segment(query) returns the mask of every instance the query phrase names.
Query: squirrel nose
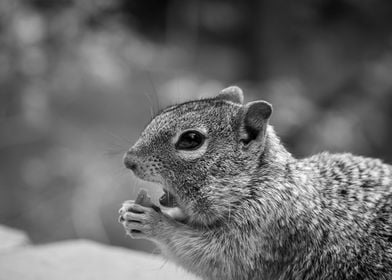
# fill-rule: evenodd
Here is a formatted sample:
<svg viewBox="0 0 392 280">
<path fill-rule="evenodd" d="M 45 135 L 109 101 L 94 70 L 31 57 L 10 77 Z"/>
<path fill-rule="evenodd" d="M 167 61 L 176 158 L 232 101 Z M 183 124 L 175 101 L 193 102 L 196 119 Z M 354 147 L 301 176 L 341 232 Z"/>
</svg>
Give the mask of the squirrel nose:
<svg viewBox="0 0 392 280">
<path fill-rule="evenodd" d="M 137 163 L 134 156 L 133 156 L 129 151 L 124 154 L 123 160 L 125 167 L 134 171 L 137 169 Z"/>
</svg>

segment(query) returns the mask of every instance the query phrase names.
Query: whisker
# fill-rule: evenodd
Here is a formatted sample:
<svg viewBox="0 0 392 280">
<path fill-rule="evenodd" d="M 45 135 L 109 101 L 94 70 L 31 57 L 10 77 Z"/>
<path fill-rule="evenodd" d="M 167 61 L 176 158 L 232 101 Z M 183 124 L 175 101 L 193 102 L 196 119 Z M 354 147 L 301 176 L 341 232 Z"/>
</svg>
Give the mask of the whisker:
<svg viewBox="0 0 392 280">
<path fill-rule="evenodd" d="M 149 109 L 151 118 L 154 118 L 155 114 L 154 104 L 152 100 L 150 95 L 147 92 L 143 91 L 142 90 L 143 95 L 147 98 L 149 105 Z"/>
<path fill-rule="evenodd" d="M 104 156 L 111 157 L 119 156 L 124 154 L 126 150 L 126 149 L 122 147 L 118 147 L 116 148 L 109 148 L 105 151 L 103 153 Z"/>
<path fill-rule="evenodd" d="M 130 139 L 128 139 L 124 137 L 114 133 L 114 132 L 111 131 L 106 128 L 102 128 L 103 131 L 108 134 L 113 138 L 123 144 L 127 144 L 127 145 L 131 144 L 131 143 Z"/>
<path fill-rule="evenodd" d="M 157 109 L 155 113 L 158 113 L 160 109 L 161 105 L 160 107 L 160 102 L 157 90 L 156 89 L 155 85 L 153 81 L 151 71 L 147 71 L 147 75 L 148 79 L 153 91 L 153 93 L 155 97 Z"/>
</svg>

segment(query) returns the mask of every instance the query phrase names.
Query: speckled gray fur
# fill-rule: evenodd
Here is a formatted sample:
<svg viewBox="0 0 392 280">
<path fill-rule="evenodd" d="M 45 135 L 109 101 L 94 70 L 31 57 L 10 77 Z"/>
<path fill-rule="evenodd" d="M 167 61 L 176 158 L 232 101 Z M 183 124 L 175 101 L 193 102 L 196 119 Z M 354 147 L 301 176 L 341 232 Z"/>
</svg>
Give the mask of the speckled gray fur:
<svg viewBox="0 0 392 280">
<path fill-rule="evenodd" d="M 154 233 L 144 237 L 154 241 L 168 258 L 203 279 L 222 279 L 226 280 L 259 279 L 392 279 L 392 167 L 379 160 L 351 155 L 322 153 L 305 159 L 295 159 L 282 145 L 267 120 L 261 136 L 245 146 L 241 140 L 247 132 L 243 124 L 247 107 L 231 99 L 230 92 L 221 97 L 190 102 L 169 107 L 154 118 L 144 131 L 138 141 L 129 152 L 138 166 L 134 173 L 142 179 L 160 183 L 173 192 L 189 220 L 185 224 L 159 216 L 154 223 Z M 198 160 L 186 161 L 177 155 L 171 139 L 178 131 L 204 126 L 208 132 L 208 149 Z"/>
</svg>

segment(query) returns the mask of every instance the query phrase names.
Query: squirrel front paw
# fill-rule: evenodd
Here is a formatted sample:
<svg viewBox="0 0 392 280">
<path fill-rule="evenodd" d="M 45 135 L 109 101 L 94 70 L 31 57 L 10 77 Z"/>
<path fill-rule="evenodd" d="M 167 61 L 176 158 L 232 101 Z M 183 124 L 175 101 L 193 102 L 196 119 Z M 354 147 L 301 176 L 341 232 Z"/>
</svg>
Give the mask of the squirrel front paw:
<svg viewBox="0 0 392 280">
<path fill-rule="evenodd" d="M 161 230 L 163 230 L 167 217 L 165 217 L 158 207 L 146 207 L 138 204 L 133 201 L 126 201 L 123 205 L 119 212 L 120 214 L 119 221 L 123 226 L 127 234 L 136 239 L 158 239 L 159 234 Z"/>
</svg>

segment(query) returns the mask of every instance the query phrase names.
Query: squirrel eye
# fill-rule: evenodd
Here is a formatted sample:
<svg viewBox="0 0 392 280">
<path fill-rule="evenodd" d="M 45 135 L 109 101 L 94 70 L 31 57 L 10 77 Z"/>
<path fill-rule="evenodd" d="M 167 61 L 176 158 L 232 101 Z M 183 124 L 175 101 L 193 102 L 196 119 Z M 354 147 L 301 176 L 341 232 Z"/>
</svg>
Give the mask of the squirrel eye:
<svg viewBox="0 0 392 280">
<path fill-rule="evenodd" d="M 195 150 L 202 146 L 203 142 L 204 144 L 205 137 L 204 135 L 197 131 L 187 131 L 182 134 L 175 145 L 175 148 L 179 150 Z"/>
</svg>

